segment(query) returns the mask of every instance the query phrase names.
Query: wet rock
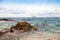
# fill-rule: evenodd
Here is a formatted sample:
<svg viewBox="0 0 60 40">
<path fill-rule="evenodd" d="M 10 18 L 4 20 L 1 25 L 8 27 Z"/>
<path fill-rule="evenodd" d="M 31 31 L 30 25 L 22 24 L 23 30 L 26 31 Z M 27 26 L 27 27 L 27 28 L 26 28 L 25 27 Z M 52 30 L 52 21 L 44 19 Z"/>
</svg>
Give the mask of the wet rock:
<svg viewBox="0 0 60 40">
<path fill-rule="evenodd" d="M 2 19 L 0 19 L 0 20 L 9 21 L 8 19 L 4 18 Z"/>
<path fill-rule="evenodd" d="M 2 19 L 0 19 L 0 21 L 15 21 L 15 20 L 4 18 Z"/>
<path fill-rule="evenodd" d="M 12 29 L 13 28 L 17 30 L 23 30 L 24 32 L 33 30 L 37 30 L 34 26 L 30 26 L 32 25 L 26 22 L 19 22 L 14 26 L 10 28 Z"/>
</svg>

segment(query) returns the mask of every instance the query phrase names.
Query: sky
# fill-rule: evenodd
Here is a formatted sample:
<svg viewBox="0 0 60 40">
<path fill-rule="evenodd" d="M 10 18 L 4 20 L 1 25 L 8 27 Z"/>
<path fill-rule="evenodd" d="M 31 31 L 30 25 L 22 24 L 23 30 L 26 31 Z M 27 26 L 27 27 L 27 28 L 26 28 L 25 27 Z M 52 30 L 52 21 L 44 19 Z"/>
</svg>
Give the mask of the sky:
<svg viewBox="0 0 60 40">
<path fill-rule="evenodd" d="M 34 17 L 32 16 L 39 17 L 60 17 L 60 0 L 0 0 L 0 17 Z"/>
</svg>

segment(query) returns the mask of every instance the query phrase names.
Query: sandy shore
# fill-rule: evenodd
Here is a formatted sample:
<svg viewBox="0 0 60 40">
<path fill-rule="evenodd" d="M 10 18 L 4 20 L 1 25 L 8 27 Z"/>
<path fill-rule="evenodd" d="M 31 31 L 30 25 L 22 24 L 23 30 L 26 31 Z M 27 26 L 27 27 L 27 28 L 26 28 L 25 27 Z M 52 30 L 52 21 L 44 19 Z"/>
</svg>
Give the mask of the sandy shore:
<svg viewBox="0 0 60 40">
<path fill-rule="evenodd" d="M 27 36 L 24 36 L 18 40 L 60 40 L 60 34 L 55 34 L 42 32 L 36 32 Z"/>
<path fill-rule="evenodd" d="M 8 33 L 4 35 L 1 37 L 0 36 L 0 40 L 60 40 L 60 34 L 56 34 L 43 32 L 39 31 L 35 32 L 31 31 L 33 32 L 28 33 L 16 34 L 12 33 Z"/>
</svg>

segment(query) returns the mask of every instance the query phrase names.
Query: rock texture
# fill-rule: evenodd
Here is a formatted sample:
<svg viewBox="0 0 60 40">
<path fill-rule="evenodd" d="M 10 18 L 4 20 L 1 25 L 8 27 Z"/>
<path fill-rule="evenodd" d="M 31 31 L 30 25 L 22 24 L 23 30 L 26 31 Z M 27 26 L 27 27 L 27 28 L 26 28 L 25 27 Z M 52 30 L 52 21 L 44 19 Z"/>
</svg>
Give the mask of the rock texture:
<svg viewBox="0 0 60 40">
<path fill-rule="evenodd" d="M 24 32 L 33 30 L 37 30 L 34 26 L 30 26 L 32 25 L 26 22 L 19 22 L 14 26 L 10 28 L 12 29 L 13 28 L 17 30 L 23 30 Z"/>
</svg>

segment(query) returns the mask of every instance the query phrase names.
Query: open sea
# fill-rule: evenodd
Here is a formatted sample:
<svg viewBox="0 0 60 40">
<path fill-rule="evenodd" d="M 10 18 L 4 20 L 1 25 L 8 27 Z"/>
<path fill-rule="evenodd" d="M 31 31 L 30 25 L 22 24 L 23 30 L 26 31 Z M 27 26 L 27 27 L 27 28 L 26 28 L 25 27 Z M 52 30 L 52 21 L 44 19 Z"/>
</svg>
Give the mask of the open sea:
<svg viewBox="0 0 60 40">
<path fill-rule="evenodd" d="M 60 31 L 60 18 L 58 17 L 44 17 L 46 18 L 40 17 L 41 18 L 37 17 L 29 17 L 31 18 L 25 17 L 19 17 L 21 18 L 17 17 L 18 18 L 11 17 L 13 18 L 9 17 L 9 19 L 7 16 L 7 19 L 12 20 L 14 21 L 0 21 L 0 30 L 4 29 L 5 28 L 11 28 L 9 27 L 13 26 L 17 24 L 17 22 L 25 21 L 36 27 L 39 31 L 51 33 L 58 33 L 59 35 Z M 4 18 L 0 18 L 1 19 L 2 19 Z"/>
</svg>

